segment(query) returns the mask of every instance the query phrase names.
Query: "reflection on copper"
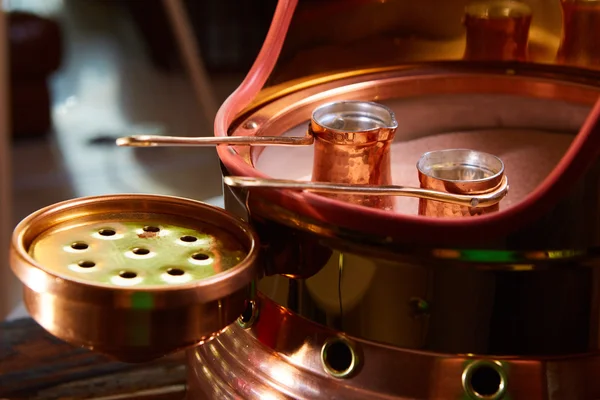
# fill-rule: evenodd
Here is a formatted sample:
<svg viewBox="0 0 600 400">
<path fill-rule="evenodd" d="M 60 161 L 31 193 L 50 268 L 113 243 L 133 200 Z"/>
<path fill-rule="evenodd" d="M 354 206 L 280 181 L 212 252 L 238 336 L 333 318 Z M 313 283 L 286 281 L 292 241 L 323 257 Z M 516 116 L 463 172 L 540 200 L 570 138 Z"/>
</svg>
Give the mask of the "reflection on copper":
<svg viewBox="0 0 600 400">
<path fill-rule="evenodd" d="M 599 384 L 595 377 L 600 369 L 600 359 L 595 352 L 586 356 L 531 358 L 511 356 L 498 357 L 473 354 L 469 351 L 459 354 L 442 354 L 424 351 L 415 351 L 384 345 L 377 342 L 348 337 L 360 350 L 360 357 L 365 361 L 355 375 L 348 379 L 336 379 L 327 374 L 321 361 L 321 351 L 326 342 L 339 336 L 339 332 L 292 314 L 284 321 L 280 320 L 278 306 L 260 294 L 261 317 L 250 330 L 234 325 L 209 345 L 216 349 L 216 355 L 206 345 L 192 349 L 188 353 L 189 366 L 188 398 L 242 398 L 252 400 L 271 398 L 325 399 L 457 399 L 461 398 L 484 399 L 547 399 L 548 386 L 556 387 L 561 399 L 587 399 L 598 398 Z M 276 332 L 277 340 L 266 343 L 258 337 L 265 331 Z M 478 371 L 493 379 L 483 379 L 486 383 L 482 387 L 480 379 L 474 377 Z"/>
<path fill-rule="evenodd" d="M 505 179 L 504 174 L 504 165 L 500 159 L 490 154 L 464 149 L 450 149 L 426 153 L 419 159 L 417 166 L 421 187 L 456 194 L 481 194 L 493 191 L 500 187 Z M 499 211 L 499 203 L 486 207 L 478 208 L 462 206 L 431 200 L 419 199 L 419 215 L 435 217 L 448 217 L 453 218 L 474 216 Z"/>
<path fill-rule="evenodd" d="M 343 101 L 323 105 L 314 111 L 310 125 L 310 129 L 315 138 L 314 146 L 314 159 L 312 181 L 352 184 L 375 185 L 390 185 L 392 181 L 390 148 L 398 125 L 393 112 L 386 107 L 375 103 L 354 101 Z M 335 194 L 329 194 L 328 196 L 344 201 L 375 208 L 388 209 L 393 208 L 393 199 L 388 197 Z"/>
<path fill-rule="evenodd" d="M 291 278 L 306 279 L 314 275 L 320 271 L 331 257 L 332 251 L 329 247 L 323 245 L 320 240 L 313 235 L 292 229 L 284 225 L 274 223 L 269 220 L 258 217 L 256 213 L 250 216 L 250 222 L 261 239 L 264 274 L 268 275 L 280 274 Z M 257 196 L 249 196 L 248 204 L 252 204 L 254 210 L 260 210 L 262 205 L 252 200 Z"/>
<path fill-rule="evenodd" d="M 532 16 L 531 7 L 519 1 L 484 1 L 470 4 L 466 7 L 464 21 L 466 29 L 466 46 L 464 58 L 468 60 L 508 60 L 525 61 L 527 57 L 528 39 Z"/>
<path fill-rule="evenodd" d="M 116 195 L 75 199 L 53 205 L 32 214 L 18 225 L 13 235 L 10 264 L 17 277 L 24 283 L 24 302 L 32 318 L 55 336 L 72 344 L 84 346 L 126 362 L 145 362 L 186 347 L 200 345 L 215 338 L 224 328 L 234 322 L 245 308 L 251 285 L 258 273 L 258 237 L 243 221 L 217 208 L 195 201 L 165 196 L 141 195 Z M 226 272 L 210 276 L 196 275 L 200 268 L 185 265 L 190 253 L 204 250 L 206 245 L 213 256 L 220 252 L 220 260 L 230 264 Z M 128 249 L 147 246 L 156 254 L 148 258 L 132 259 L 126 255 Z M 93 264 L 80 271 L 70 270 L 71 262 L 83 258 Z M 194 243 L 189 245 L 181 241 L 182 232 L 197 231 Z M 65 249 L 64 243 L 89 243 L 87 247 L 77 249 L 82 255 Z M 115 277 L 126 279 L 142 278 L 137 283 L 124 285 L 114 282 Z M 146 225 L 155 236 L 140 238 L 136 232 Z M 178 273 L 165 279 L 163 271 L 170 265 L 179 268 Z M 194 276 L 188 282 L 172 279 L 186 274 Z M 194 246 L 206 238 L 208 243 Z M 155 239 L 159 231 L 163 240 Z M 104 227 L 98 231 L 90 226 Z M 113 232 L 104 236 L 100 231 Z M 183 329 L 171 329 L 175 324 Z M 124 272 L 133 276 L 123 276 Z"/>
<path fill-rule="evenodd" d="M 600 42 L 598 38 L 600 31 L 600 1 L 596 0 L 561 0 L 563 15 L 563 35 L 557 56 L 557 62 L 572 65 L 590 67 L 598 67 L 600 64 Z"/>
</svg>

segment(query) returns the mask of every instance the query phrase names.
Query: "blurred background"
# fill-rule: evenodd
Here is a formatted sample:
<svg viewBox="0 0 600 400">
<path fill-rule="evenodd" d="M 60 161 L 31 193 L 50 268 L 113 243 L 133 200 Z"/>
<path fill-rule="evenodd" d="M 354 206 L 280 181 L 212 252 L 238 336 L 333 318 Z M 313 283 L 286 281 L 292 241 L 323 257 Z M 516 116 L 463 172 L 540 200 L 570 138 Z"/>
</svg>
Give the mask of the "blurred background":
<svg viewBox="0 0 600 400">
<path fill-rule="evenodd" d="M 114 141 L 117 137 L 141 133 L 198 136 L 212 135 L 212 118 L 218 107 L 237 86 L 254 61 L 266 34 L 277 0 L 188 0 L 183 2 L 194 31 L 199 58 L 206 74 L 201 102 L 194 90 L 161 0 L 4 0 L 6 36 L 4 40 L 8 55 L 7 89 L 0 85 L 1 103 L 12 124 L 0 132 L 0 255 L 3 262 L 0 271 L 0 319 L 23 315 L 20 286 L 9 270 L 5 250 L 10 232 L 21 219 L 37 209 L 69 198 L 114 193 L 153 193 L 189 197 L 217 205 L 222 205 L 222 189 L 218 159 L 213 148 L 183 149 L 164 148 L 139 150 L 115 147 Z"/>
</svg>

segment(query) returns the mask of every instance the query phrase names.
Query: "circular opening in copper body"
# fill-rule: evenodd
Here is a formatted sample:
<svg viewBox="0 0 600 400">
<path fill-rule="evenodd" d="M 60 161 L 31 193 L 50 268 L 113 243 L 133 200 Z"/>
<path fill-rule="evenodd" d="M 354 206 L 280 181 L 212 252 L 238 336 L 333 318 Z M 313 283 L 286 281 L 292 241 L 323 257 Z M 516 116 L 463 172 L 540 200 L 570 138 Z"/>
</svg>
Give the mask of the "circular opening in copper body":
<svg viewBox="0 0 600 400">
<path fill-rule="evenodd" d="M 116 233 L 116 231 L 112 229 L 100 229 L 98 233 L 102 236 L 106 236 L 106 237 L 110 236 L 114 236 Z"/>
<path fill-rule="evenodd" d="M 394 129 L 398 127 L 393 111 L 387 107 L 373 102 L 351 101 L 341 101 L 339 102 L 334 102 L 323 105 L 313 111 L 312 118 L 315 123 L 326 129 L 344 133 L 351 132 L 365 132 L 383 128 Z"/>
<path fill-rule="evenodd" d="M 348 341 L 341 338 L 337 338 L 328 341 L 322 346 L 321 358 L 325 371 L 337 378 L 348 378 L 355 372 L 358 366 L 358 361 L 356 353 L 352 345 Z"/>
<path fill-rule="evenodd" d="M 144 232 L 156 233 L 160 231 L 160 228 L 155 226 L 145 226 L 143 229 Z"/>
<path fill-rule="evenodd" d="M 75 250 L 85 250 L 89 248 L 89 246 L 87 243 L 83 242 L 75 242 L 71 244 L 71 248 Z"/>
<path fill-rule="evenodd" d="M 468 366 L 463 373 L 462 381 L 464 389 L 469 396 L 476 399 L 494 400 L 502 398 L 505 394 L 506 388 L 506 376 L 500 364 L 496 362 L 488 361 L 476 361 Z"/>
<path fill-rule="evenodd" d="M 467 5 L 465 12 L 470 17 L 483 19 L 500 18 L 515 18 L 526 17 L 532 15 L 532 11 L 529 5 L 519 1 L 503 0 L 491 0 L 489 1 L 483 1 L 477 2 Z"/>
<path fill-rule="evenodd" d="M 503 175 L 504 171 L 504 163 L 497 157 L 490 154 L 472 150 L 464 149 L 447 149 L 449 150 L 434 151 L 426 153 L 420 158 L 417 164 L 417 168 L 419 172 L 429 177 L 447 182 L 462 183 L 483 183 L 494 180 Z"/>
<path fill-rule="evenodd" d="M 180 237 L 180 240 L 187 243 L 192 243 L 197 241 L 197 238 L 193 236 L 189 235 L 188 235 Z"/>
<path fill-rule="evenodd" d="M 246 302 L 246 306 L 244 310 L 238 319 L 238 323 L 242 328 L 247 329 L 251 327 L 256 321 L 258 317 L 259 307 L 255 300 L 250 300 Z"/>
<path fill-rule="evenodd" d="M 78 266 L 82 268 L 91 268 L 95 266 L 96 265 L 94 262 L 90 261 L 80 261 L 79 263 L 78 261 Z"/>
</svg>

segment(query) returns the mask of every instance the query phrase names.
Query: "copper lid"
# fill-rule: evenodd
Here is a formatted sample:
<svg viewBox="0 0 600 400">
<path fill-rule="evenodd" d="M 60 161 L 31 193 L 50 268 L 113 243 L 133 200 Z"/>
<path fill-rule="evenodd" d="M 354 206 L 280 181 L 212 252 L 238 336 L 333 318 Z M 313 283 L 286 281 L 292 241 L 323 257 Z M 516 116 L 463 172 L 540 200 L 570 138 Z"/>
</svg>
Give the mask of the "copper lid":
<svg viewBox="0 0 600 400">
<path fill-rule="evenodd" d="M 36 212 L 21 222 L 14 231 L 11 253 L 11 267 L 25 285 L 25 303 L 33 318 L 52 334 L 68 342 L 89 347 L 124 361 L 145 361 L 179 349 L 199 344 L 217 334 L 241 314 L 249 295 L 250 284 L 257 275 L 257 239 L 244 222 L 217 208 L 195 201 L 172 197 L 147 195 L 115 195 L 76 199 L 56 204 Z"/>
</svg>

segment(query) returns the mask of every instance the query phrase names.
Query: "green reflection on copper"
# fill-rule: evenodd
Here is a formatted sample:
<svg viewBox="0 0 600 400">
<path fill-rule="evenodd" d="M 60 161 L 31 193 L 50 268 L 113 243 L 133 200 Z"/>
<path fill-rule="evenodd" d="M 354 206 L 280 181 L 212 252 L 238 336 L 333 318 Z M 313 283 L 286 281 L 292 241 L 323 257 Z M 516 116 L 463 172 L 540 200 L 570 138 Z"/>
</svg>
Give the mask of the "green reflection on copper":
<svg viewBox="0 0 600 400">
<path fill-rule="evenodd" d="M 566 260 L 584 255 L 587 252 L 576 250 L 556 250 L 534 251 L 522 252 L 516 251 L 494 250 L 471 249 L 453 250 L 443 250 L 439 249 L 434 251 L 434 255 L 440 258 L 453 259 L 463 261 L 491 263 L 519 263 L 525 261 L 540 260 Z"/>
<path fill-rule="evenodd" d="M 131 307 L 134 309 L 152 309 L 154 306 L 154 299 L 152 294 L 147 292 L 134 292 L 131 297 Z"/>
</svg>

